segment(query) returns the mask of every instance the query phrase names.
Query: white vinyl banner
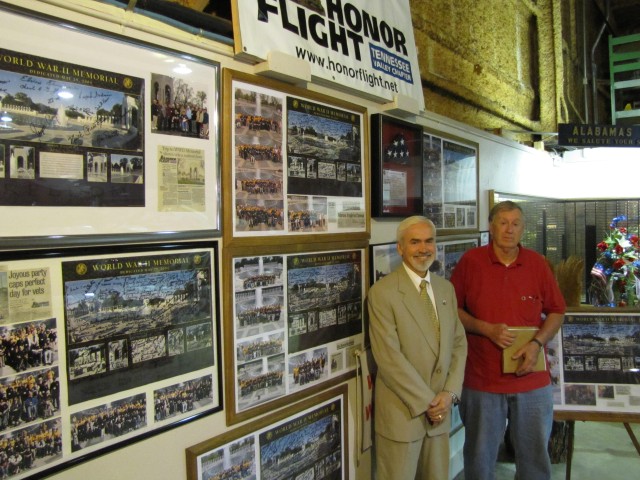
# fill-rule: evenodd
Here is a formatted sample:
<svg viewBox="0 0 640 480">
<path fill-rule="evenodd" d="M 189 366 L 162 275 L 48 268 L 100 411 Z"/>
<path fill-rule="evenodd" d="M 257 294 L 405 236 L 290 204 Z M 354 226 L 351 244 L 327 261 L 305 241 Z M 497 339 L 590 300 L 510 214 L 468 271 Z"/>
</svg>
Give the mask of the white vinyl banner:
<svg viewBox="0 0 640 480">
<path fill-rule="evenodd" d="M 266 60 L 270 51 L 278 51 L 309 62 L 313 76 L 385 99 L 392 100 L 399 94 L 415 99 L 424 111 L 424 102 L 412 24 L 409 0 L 271 0 L 236 0 L 237 4 L 235 21 L 240 33 L 241 41 L 236 37 L 236 51 Z"/>
</svg>

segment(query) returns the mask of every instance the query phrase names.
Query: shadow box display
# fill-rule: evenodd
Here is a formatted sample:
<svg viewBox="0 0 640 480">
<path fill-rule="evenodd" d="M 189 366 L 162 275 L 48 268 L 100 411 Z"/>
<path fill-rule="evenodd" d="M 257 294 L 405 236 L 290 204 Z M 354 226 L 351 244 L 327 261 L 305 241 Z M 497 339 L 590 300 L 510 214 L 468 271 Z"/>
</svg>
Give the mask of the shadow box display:
<svg viewBox="0 0 640 480">
<path fill-rule="evenodd" d="M 468 250 L 478 246 L 479 242 L 477 237 L 468 237 L 464 238 L 438 239 L 436 245 L 436 257 L 430 268 L 430 271 L 443 277 L 449 279 L 462 254 Z M 402 264 L 402 259 L 397 251 L 396 242 L 381 244 L 371 245 L 370 251 L 371 263 L 371 282 L 373 283 L 383 277 L 390 273 Z"/>
<path fill-rule="evenodd" d="M 640 416 L 640 311 L 625 312 L 621 309 L 602 308 L 567 311 L 560 331 L 547 346 L 549 365 L 554 393 L 554 410 L 579 414 L 597 414 L 599 418 L 624 415 L 637 421 Z"/>
<path fill-rule="evenodd" d="M 218 235 L 220 230 L 219 132 L 220 74 L 219 64 L 77 25 L 56 23 L 1 6 L 0 17 L 5 32 L 0 53 L 0 217 L 13 227 L 0 241 L 0 248 L 17 249 L 40 242 L 46 248 L 54 237 L 57 244 L 109 244 L 127 239 L 131 244 L 154 235 L 162 242 Z M 48 41 L 34 43 L 33 31 Z"/>
<path fill-rule="evenodd" d="M 367 203 L 367 169 L 364 135 L 367 130 L 366 110 L 362 107 L 272 80 L 224 69 L 224 112 L 223 173 L 225 181 L 225 203 L 231 207 L 225 213 L 225 242 L 252 245 L 259 236 L 263 243 L 282 243 L 284 236 L 296 236 L 295 242 L 317 239 L 318 234 L 328 237 L 348 233 L 350 238 L 367 238 L 369 226 Z"/>
<path fill-rule="evenodd" d="M 349 478 L 347 384 L 331 389 L 264 417 L 186 449 L 187 480 L 232 479 L 340 479 L 345 480 Z"/>
<path fill-rule="evenodd" d="M 363 349 L 363 304 L 365 296 L 365 244 L 360 242 L 337 244 L 305 244 L 305 250 L 274 246 L 259 249 L 225 249 L 224 296 L 232 301 L 225 302 L 225 334 L 226 408 L 227 424 L 234 424 L 308 396 L 355 375 L 355 351 Z"/>
<path fill-rule="evenodd" d="M 420 125 L 414 124 L 382 114 L 373 114 L 371 118 L 372 186 L 372 217 L 405 217 L 422 213 L 422 202 L 423 152 L 422 129 Z"/>
<path fill-rule="evenodd" d="M 478 144 L 425 128 L 423 134 L 424 155 L 423 159 L 422 214 L 432 220 L 439 231 L 446 230 L 450 233 L 477 232 L 478 228 L 478 175 L 479 149 Z"/>
<path fill-rule="evenodd" d="M 211 243 L 186 243 L 182 245 L 131 246 L 125 250 L 117 248 L 89 248 L 2 254 L 0 258 L 0 410 L 0 455 L 8 459 L 19 451 L 23 461 L 4 472 L 12 479 L 47 475 L 222 409 L 217 286 L 217 247 Z"/>
</svg>

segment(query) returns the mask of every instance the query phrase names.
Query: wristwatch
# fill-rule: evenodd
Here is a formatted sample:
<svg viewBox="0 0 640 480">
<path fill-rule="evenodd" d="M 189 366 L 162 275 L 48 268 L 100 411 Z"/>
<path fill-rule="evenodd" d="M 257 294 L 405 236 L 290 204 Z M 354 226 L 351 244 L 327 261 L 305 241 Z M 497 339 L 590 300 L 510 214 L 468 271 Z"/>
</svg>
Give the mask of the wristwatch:
<svg viewBox="0 0 640 480">
<path fill-rule="evenodd" d="M 456 405 L 459 404 L 460 401 L 458 397 L 454 392 L 448 391 L 446 392 L 449 393 L 451 397 L 452 403 L 452 405 Z"/>
</svg>

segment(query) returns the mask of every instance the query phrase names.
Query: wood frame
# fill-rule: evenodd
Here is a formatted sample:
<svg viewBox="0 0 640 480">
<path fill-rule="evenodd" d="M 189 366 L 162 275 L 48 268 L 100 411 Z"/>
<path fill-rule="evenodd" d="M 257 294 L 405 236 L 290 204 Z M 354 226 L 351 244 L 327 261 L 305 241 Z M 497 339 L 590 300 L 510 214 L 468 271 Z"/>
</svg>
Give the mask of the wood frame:
<svg viewBox="0 0 640 480">
<path fill-rule="evenodd" d="M 0 369 L 0 383 L 6 389 L 33 379 L 37 386 L 46 385 L 49 393 L 39 396 L 29 415 L 17 426 L 0 430 L 0 440 L 9 441 L 48 432 L 57 446 L 22 473 L 39 476 L 61 470 L 222 410 L 222 374 L 220 347 L 217 248 L 215 241 L 177 244 L 67 249 L 47 251 L 0 253 L 0 313 L 5 365 Z M 8 339 L 32 334 L 27 357 L 9 355 Z M 109 428 L 107 422 L 116 412 L 127 420 L 119 429 Z M 182 408 L 163 408 L 176 398 L 189 398 Z"/>
<path fill-rule="evenodd" d="M 372 217 L 404 217 L 422 213 L 422 199 L 423 195 L 421 180 L 423 176 L 423 152 L 422 127 L 418 125 L 383 114 L 373 114 L 371 118 L 372 194 Z"/>
<path fill-rule="evenodd" d="M 224 190 L 224 201 L 228 205 L 224 217 L 224 245 L 254 245 L 258 239 L 261 244 L 301 243 L 317 241 L 319 234 L 328 241 L 368 238 L 370 230 L 368 203 L 368 123 L 366 108 L 267 78 L 227 69 L 223 72 L 225 118 L 223 124 L 223 176 L 225 184 L 232 187 Z"/>
<path fill-rule="evenodd" d="M 326 432 L 334 432 L 336 426 L 340 425 L 340 464 L 341 474 L 335 473 L 321 478 L 338 478 L 347 480 L 349 476 L 348 409 L 348 388 L 346 383 L 337 387 L 296 403 L 269 415 L 188 448 L 186 454 L 187 476 L 188 480 L 203 480 L 208 477 L 202 471 L 203 460 L 207 459 L 211 462 L 224 456 L 222 452 L 234 445 L 242 446 L 237 450 L 248 450 L 244 455 L 241 464 L 221 466 L 215 473 L 222 473 L 233 467 L 247 469 L 249 474 L 253 472 L 252 478 L 258 478 L 256 474 L 261 466 L 261 447 L 287 437 L 290 432 L 298 433 L 312 422 L 327 421 L 331 416 L 331 426 Z M 308 469 L 312 468 L 306 455 L 298 455 L 305 464 L 303 468 Z M 292 478 L 301 471 L 288 472 L 287 477 Z M 296 442 L 290 448 L 301 447 Z M 315 464 L 317 459 L 311 458 L 311 465 Z M 335 452 L 325 450 L 325 454 Z M 335 469 L 335 460 L 331 464 Z M 260 469 L 261 474 L 259 478 L 264 478 Z M 318 463 L 323 464 L 323 459 Z M 313 451 L 323 450 L 319 448 Z"/>
<path fill-rule="evenodd" d="M 628 421 L 640 421 L 640 406 L 635 404 L 640 393 L 638 368 L 640 364 L 640 345 L 628 343 L 640 333 L 640 314 L 638 310 L 626 311 L 620 308 L 569 309 L 565 315 L 565 321 L 559 333 L 548 346 L 548 351 L 551 375 L 554 380 L 554 410 L 557 417 L 580 419 L 624 419 Z"/>
<path fill-rule="evenodd" d="M 96 245 L 150 241 L 161 242 L 220 236 L 219 98 L 221 77 L 219 64 L 111 33 L 21 10 L 2 3 L 0 13 L 10 39 L 3 43 L 0 65 L 0 79 L 12 98 L 18 95 L 31 101 L 31 107 L 20 107 L 19 102 L 4 101 L 10 120 L 3 122 L 7 132 L 0 141 L 5 147 L 0 178 L 0 216 L 13 224 L 12 235 L 0 238 L 0 249 L 22 249 L 25 245 L 47 248 L 53 241 L 58 245 Z M 156 115 L 152 100 L 156 98 L 178 103 L 179 93 L 190 89 L 199 94 L 201 106 L 207 108 L 209 117 L 208 136 L 198 137 L 195 131 L 171 132 L 152 128 Z M 22 171 L 13 151 L 27 152 L 29 169 Z M 30 31 L 41 31 L 51 41 L 34 44 Z M 179 189 L 185 204 L 164 196 Z M 171 70 L 179 62 L 186 70 L 178 74 Z M 14 82 L 16 75 L 25 76 L 25 82 Z M 98 61 L 95 51 L 103 52 Z M 185 96 L 185 104 L 194 98 Z"/>
<path fill-rule="evenodd" d="M 228 347 L 224 350 L 226 384 L 225 395 L 227 425 L 237 423 L 306 397 L 355 376 L 356 364 L 355 351 L 364 349 L 364 302 L 368 285 L 365 280 L 367 272 L 366 242 L 343 242 L 338 244 L 320 244 L 298 245 L 293 248 L 278 246 L 225 249 L 223 295 L 231 301 L 225 302 L 224 341 Z M 339 299 L 332 294 L 322 294 L 322 303 L 303 279 L 307 278 L 320 289 L 323 281 L 339 272 L 346 272 Z M 321 369 L 315 368 L 316 376 L 303 376 L 301 365 L 312 364 L 321 360 Z M 260 347 L 257 354 L 245 353 L 245 345 Z M 284 311 L 284 295 L 287 295 L 288 310 Z M 309 291 L 304 293 L 300 286 Z"/>
</svg>

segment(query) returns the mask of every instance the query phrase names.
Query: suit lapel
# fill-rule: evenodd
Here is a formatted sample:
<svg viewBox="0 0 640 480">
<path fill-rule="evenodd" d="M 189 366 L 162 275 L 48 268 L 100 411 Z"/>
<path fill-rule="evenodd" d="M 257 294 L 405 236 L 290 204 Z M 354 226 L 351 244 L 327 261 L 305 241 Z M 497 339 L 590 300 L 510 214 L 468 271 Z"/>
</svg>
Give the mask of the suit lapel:
<svg viewBox="0 0 640 480">
<path fill-rule="evenodd" d="M 427 319 L 427 310 L 415 286 L 406 272 L 402 264 L 398 269 L 398 277 L 399 281 L 398 288 L 399 292 L 402 296 L 403 301 L 413 320 L 416 324 L 427 342 L 434 352 L 438 353 L 439 347 L 437 340 L 436 333 L 433 326 Z M 440 318 L 440 312 L 438 309 L 438 314 Z"/>
</svg>

